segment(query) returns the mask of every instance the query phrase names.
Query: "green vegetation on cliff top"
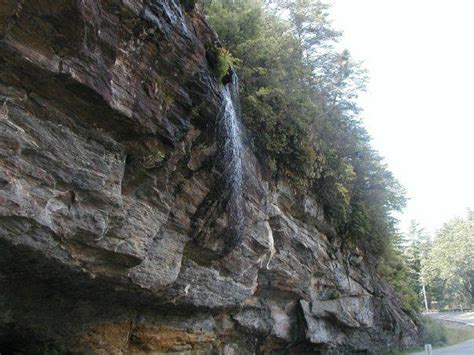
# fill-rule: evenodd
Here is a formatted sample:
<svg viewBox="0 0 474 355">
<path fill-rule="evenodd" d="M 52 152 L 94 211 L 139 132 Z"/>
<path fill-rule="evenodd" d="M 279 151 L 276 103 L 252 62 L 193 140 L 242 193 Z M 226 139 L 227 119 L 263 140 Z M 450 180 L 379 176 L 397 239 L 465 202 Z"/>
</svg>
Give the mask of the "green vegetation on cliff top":
<svg viewBox="0 0 474 355">
<path fill-rule="evenodd" d="M 238 74 L 241 82 L 242 113 L 250 145 L 270 174 L 277 178 L 286 179 L 298 193 L 311 193 L 319 199 L 329 220 L 336 225 L 340 234 L 372 255 L 378 255 L 390 245 L 396 222 L 391 213 L 405 205 L 403 190 L 371 145 L 369 136 L 359 120 L 360 110 L 356 102 L 357 95 L 365 88 L 366 75 L 360 64 L 354 61 L 347 50 L 336 49 L 340 33 L 332 29 L 328 16 L 328 6 L 318 1 L 306 0 L 268 1 L 250 0 L 205 0 L 200 4 L 223 44 L 239 62 Z"/>
</svg>

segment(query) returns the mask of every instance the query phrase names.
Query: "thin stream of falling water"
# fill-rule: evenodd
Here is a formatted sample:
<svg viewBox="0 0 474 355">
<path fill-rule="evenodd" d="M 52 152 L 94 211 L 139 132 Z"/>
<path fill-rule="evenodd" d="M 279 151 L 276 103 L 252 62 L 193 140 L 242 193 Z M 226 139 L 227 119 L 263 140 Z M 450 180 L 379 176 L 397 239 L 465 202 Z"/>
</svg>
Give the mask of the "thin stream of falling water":
<svg viewBox="0 0 474 355">
<path fill-rule="evenodd" d="M 224 110 L 222 120 L 225 138 L 223 155 L 226 168 L 227 187 L 230 193 L 229 199 L 227 207 L 229 218 L 229 226 L 234 238 L 239 241 L 242 236 L 245 215 L 244 210 L 243 188 L 244 180 L 244 169 L 242 157 L 243 152 L 242 133 L 240 119 L 240 112 L 238 90 L 238 79 L 236 75 L 232 73 L 232 81 L 224 87 L 223 91 L 224 103 Z"/>
</svg>

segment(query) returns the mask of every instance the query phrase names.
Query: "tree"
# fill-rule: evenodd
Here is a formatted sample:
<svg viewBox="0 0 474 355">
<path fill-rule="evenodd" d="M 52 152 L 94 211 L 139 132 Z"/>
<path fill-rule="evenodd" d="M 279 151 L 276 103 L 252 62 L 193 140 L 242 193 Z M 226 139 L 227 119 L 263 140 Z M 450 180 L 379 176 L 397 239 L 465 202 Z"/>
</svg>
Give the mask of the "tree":
<svg viewBox="0 0 474 355">
<path fill-rule="evenodd" d="M 359 120 L 360 110 L 356 103 L 357 95 L 365 88 L 366 76 L 359 63 L 354 61 L 347 50 L 339 50 L 336 45 L 341 33 L 333 29 L 329 17 L 329 6 L 319 0 L 206 0 L 204 9 L 211 24 L 217 32 L 222 43 L 240 63 L 237 69 L 241 85 L 242 116 L 250 145 L 269 176 L 287 181 L 297 193 L 312 194 L 323 207 L 327 219 L 333 223 L 348 245 L 358 245 L 371 258 L 376 255 L 378 259 L 391 247 L 391 240 L 396 231 L 396 221 L 390 213 L 401 208 L 405 205 L 404 192 L 379 155 L 371 146 L 369 136 Z"/>
<path fill-rule="evenodd" d="M 420 305 L 423 301 L 426 310 L 428 308 L 428 301 L 426 293 L 426 287 L 424 278 L 422 274 L 422 262 L 426 259 L 430 249 L 430 243 L 429 236 L 423 228 L 416 221 L 412 220 L 409 226 L 408 233 L 404 241 L 404 256 L 409 271 L 407 274 L 407 279 L 410 285 L 417 295 Z"/>
<path fill-rule="evenodd" d="M 404 251 L 406 246 L 406 240 L 402 234 L 398 233 L 393 235 L 391 248 L 387 248 L 379 265 L 379 272 L 384 279 L 389 283 L 400 296 L 402 303 L 403 309 L 409 313 L 414 314 L 419 312 L 420 306 L 420 301 L 419 296 L 416 291 L 410 278 L 411 271 L 406 259 Z"/>
<path fill-rule="evenodd" d="M 474 303 L 474 220 L 469 216 L 465 219 L 456 218 L 445 224 L 437 234 L 433 242 L 432 248 L 423 266 L 423 274 L 426 275 L 426 281 L 435 285 L 437 292 L 437 296 L 442 304 L 446 305 L 452 303 L 460 305 L 467 303 Z"/>
</svg>

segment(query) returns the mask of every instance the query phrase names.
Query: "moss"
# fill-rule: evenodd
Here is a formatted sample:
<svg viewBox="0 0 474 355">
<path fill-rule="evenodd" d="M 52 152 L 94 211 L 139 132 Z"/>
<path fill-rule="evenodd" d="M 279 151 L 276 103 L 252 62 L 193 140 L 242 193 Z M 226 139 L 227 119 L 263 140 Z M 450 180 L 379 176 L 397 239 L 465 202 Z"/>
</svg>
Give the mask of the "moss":
<svg viewBox="0 0 474 355">
<path fill-rule="evenodd" d="M 163 80 L 159 79 L 159 80 L 155 81 L 153 85 L 153 94 L 159 96 L 161 100 L 162 105 L 165 111 L 168 111 L 169 109 L 173 104 L 175 100 L 173 91 L 169 88 Z"/>
<path fill-rule="evenodd" d="M 342 296 L 341 292 L 337 289 L 331 289 L 330 291 L 329 289 L 327 296 L 327 300 L 335 300 L 341 298 Z"/>
<path fill-rule="evenodd" d="M 7 103 L 8 100 L 5 100 L 3 104 L 0 108 L 0 119 L 5 120 L 9 119 L 8 118 L 8 113 L 9 115 Z"/>
<path fill-rule="evenodd" d="M 166 156 L 166 155 L 158 149 L 148 154 L 143 156 L 141 160 L 143 166 L 147 169 L 151 169 L 156 167 L 164 160 Z"/>
</svg>

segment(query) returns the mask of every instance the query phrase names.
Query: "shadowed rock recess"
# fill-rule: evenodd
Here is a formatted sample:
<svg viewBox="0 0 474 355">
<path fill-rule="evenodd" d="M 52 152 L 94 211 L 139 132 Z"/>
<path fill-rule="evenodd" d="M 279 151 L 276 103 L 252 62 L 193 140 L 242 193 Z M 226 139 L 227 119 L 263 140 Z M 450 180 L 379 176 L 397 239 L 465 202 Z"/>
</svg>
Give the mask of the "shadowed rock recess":
<svg viewBox="0 0 474 355">
<path fill-rule="evenodd" d="M 250 151 L 244 152 L 245 174 L 243 194 L 246 216 L 240 240 L 234 241 L 226 206 L 231 194 L 226 184 L 218 126 L 224 100 L 224 92 L 206 58 L 206 50 L 219 40 L 190 1 L 164 0 L 0 0 L 0 350 L 1 354 L 64 352 L 89 353 L 155 353 L 168 352 L 196 354 L 311 353 L 381 353 L 395 346 L 406 346 L 414 342 L 419 326 L 403 311 L 396 295 L 382 282 L 360 252 L 346 248 L 312 196 L 297 196 L 282 182 L 266 181 Z"/>
</svg>

